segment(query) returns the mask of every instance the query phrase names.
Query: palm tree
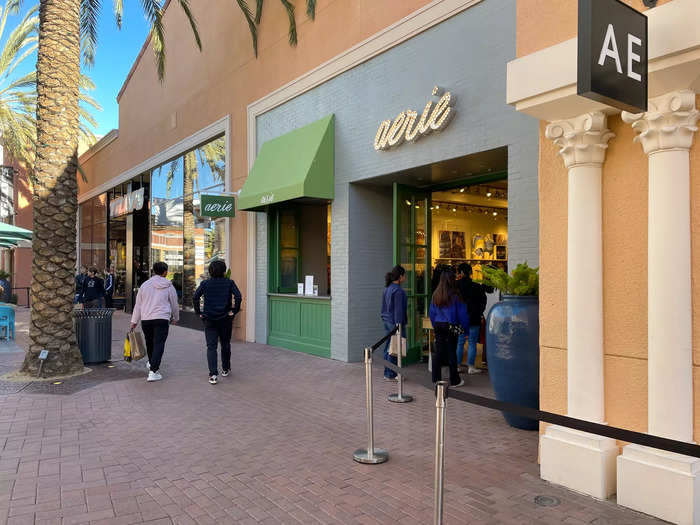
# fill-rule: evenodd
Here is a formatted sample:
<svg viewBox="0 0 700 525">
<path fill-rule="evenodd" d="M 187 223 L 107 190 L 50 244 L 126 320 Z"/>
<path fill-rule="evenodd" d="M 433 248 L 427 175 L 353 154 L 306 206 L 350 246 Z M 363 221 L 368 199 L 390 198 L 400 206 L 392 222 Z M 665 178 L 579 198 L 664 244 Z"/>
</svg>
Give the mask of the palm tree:
<svg viewBox="0 0 700 525">
<path fill-rule="evenodd" d="M 4 6 L 0 8 L 0 41 L 5 41 L 0 53 L 0 139 L 6 153 L 23 166 L 31 179 L 34 161 L 36 126 L 36 70 L 20 76 L 15 75 L 18 67 L 34 56 L 37 49 L 38 30 L 39 26 L 38 7 L 31 8 L 5 39 L 5 33 L 9 16 L 19 13 L 19 2 L 15 0 L 6 0 Z M 95 143 L 95 138 L 92 128 L 96 127 L 96 123 L 90 112 L 90 108 L 101 109 L 95 100 L 87 94 L 87 90 L 92 90 L 96 87 L 86 75 L 81 77 L 81 103 L 80 140 L 87 144 Z"/>
<path fill-rule="evenodd" d="M 83 58 L 88 65 L 94 60 L 98 21 L 101 5 L 100 0 L 40 0 L 37 63 L 37 142 L 36 151 L 33 218 L 34 223 L 31 304 L 30 344 L 22 368 L 25 373 L 36 373 L 39 364 L 38 355 L 43 348 L 50 351 L 43 368 L 47 376 L 67 374 L 82 370 L 83 364 L 76 342 L 72 316 L 76 257 L 77 159 L 80 113 L 79 95 L 80 91 L 81 34 L 83 41 Z M 139 0 L 151 27 L 150 42 L 156 57 L 158 75 L 162 80 L 165 69 L 165 47 L 162 4 L 160 0 Z M 201 48 L 196 23 L 187 0 L 177 0 L 190 22 L 197 45 Z M 114 0 L 114 9 L 118 26 L 121 21 L 123 1 Z"/>
</svg>

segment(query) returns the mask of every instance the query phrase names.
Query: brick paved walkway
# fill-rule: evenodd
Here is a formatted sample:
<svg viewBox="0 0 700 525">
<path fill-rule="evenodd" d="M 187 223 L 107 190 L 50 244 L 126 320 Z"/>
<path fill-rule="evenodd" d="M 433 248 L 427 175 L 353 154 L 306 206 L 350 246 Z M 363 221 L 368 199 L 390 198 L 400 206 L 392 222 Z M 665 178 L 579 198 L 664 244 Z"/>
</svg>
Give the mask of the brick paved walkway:
<svg viewBox="0 0 700 525">
<path fill-rule="evenodd" d="M 384 401 L 391 385 L 376 381 L 376 445 L 390 449 L 390 462 L 369 467 L 352 462 L 352 451 L 365 444 L 363 368 L 254 344 L 236 344 L 233 353 L 234 373 L 215 386 L 208 385 L 201 333 L 176 326 L 171 333 L 162 370 L 165 381 L 146 384 L 142 362 L 131 364 L 124 380 L 107 381 L 63 396 L 21 392 L 0 397 L 0 520 L 12 525 L 93 523 L 212 524 L 216 523 L 265 524 L 425 524 L 432 523 L 433 412 L 435 400 L 430 392 L 409 386 L 417 401 L 398 406 Z M 606 502 L 601 502 L 549 485 L 538 478 L 536 433 L 510 429 L 498 413 L 452 401 L 447 411 L 446 523 L 642 524 L 657 521 Z M 115 320 L 115 360 L 127 319 L 122 315 Z M 534 505 L 535 495 L 555 496 L 562 504 L 551 508 Z M 2 367 L 18 364 L 23 356 L 19 353 L 0 352 Z M 26 313 L 18 315 L 18 343 L 26 341 Z M 110 370 L 122 375 L 123 365 Z M 141 369 L 143 377 L 132 378 Z"/>
</svg>

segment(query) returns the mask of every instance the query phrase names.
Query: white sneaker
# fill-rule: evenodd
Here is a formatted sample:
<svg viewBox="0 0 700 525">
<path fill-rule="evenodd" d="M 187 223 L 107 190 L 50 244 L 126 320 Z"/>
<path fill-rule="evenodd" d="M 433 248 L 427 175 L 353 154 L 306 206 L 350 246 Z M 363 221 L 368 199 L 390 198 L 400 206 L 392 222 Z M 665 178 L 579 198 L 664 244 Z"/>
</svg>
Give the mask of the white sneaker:
<svg viewBox="0 0 700 525">
<path fill-rule="evenodd" d="M 150 370 L 150 363 L 147 359 L 146 364 L 146 368 L 149 372 Z"/>
<path fill-rule="evenodd" d="M 149 371 L 149 374 L 147 380 L 149 382 L 162 380 L 163 379 L 162 375 L 158 372 Z"/>
<path fill-rule="evenodd" d="M 224 377 L 228 377 L 230 373 L 230 371 L 228 370 L 223 370 L 221 375 Z"/>
<path fill-rule="evenodd" d="M 213 385 L 217 384 L 218 380 L 218 379 L 216 375 L 213 375 L 209 377 L 209 383 Z"/>
<path fill-rule="evenodd" d="M 454 387 L 459 387 L 464 386 L 465 382 L 462 378 L 459 383 L 455 385 L 451 385 Z"/>
<path fill-rule="evenodd" d="M 468 368 L 468 374 L 479 374 L 483 372 L 483 370 L 482 370 L 470 365 Z"/>
</svg>

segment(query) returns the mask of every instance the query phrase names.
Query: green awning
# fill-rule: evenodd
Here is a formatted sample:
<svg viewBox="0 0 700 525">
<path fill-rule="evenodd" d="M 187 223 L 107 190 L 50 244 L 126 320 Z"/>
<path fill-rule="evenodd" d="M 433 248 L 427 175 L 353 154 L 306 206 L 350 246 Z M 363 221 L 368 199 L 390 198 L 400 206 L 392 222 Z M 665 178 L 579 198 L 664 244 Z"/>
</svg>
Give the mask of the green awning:
<svg viewBox="0 0 700 525">
<path fill-rule="evenodd" d="M 296 199 L 331 200 L 334 196 L 334 115 L 330 115 L 322 119 L 264 143 L 238 198 L 238 206 L 239 210 L 264 211 L 267 206 Z"/>
<path fill-rule="evenodd" d="M 32 238 L 32 232 L 28 230 L 9 224 L 0 222 L 0 237 L 6 237 L 31 240 Z"/>
</svg>

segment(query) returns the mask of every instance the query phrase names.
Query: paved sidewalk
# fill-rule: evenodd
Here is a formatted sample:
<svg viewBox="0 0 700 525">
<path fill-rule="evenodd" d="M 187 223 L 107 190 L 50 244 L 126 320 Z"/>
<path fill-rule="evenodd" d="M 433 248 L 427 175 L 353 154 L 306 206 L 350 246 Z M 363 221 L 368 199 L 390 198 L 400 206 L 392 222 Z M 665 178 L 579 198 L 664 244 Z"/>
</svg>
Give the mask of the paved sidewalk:
<svg viewBox="0 0 700 525">
<path fill-rule="evenodd" d="M 367 466 L 352 462 L 352 451 L 366 444 L 363 365 L 346 364 L 255 344 L 234 344 L 232 376 L 209 386 L 201 332 L 173 326 L 162 366 L 164 381 L 146 384 L 144 362 L 101 368 L 99 373 L 112 379 L 55 394 L 19 392 L 0 396 L 0 521 L 10 525 L 101 523 L 202 524 L 424 524 L 432 523 L 432 493 L 434 396 L 412 384 L 406 387 L 417 401 L 401 406 L 384 401 L 392 386 L 379 380 L 375 382 L 376 446 L 388 448 L 391 458 L 385 465 Z M 538 478 L 536 433 L 510 429 L 499 413 L 457 402 L 447 403 L 446 523 L 642 524 L 659 522 L 651 518 L 547 484 Z M 121 340 L 129 320 L 122 314 L 115 318 L 113 358 L 121 359 Z M 0 352 L 2 370 L 20 364 L 22 353 Z M 533 503 L 537 494 L 559 498 L 560 505 L 546 508 Z M 18 344 L 26 342 L 27 314 L 18 314 Z"/>
</svg>

